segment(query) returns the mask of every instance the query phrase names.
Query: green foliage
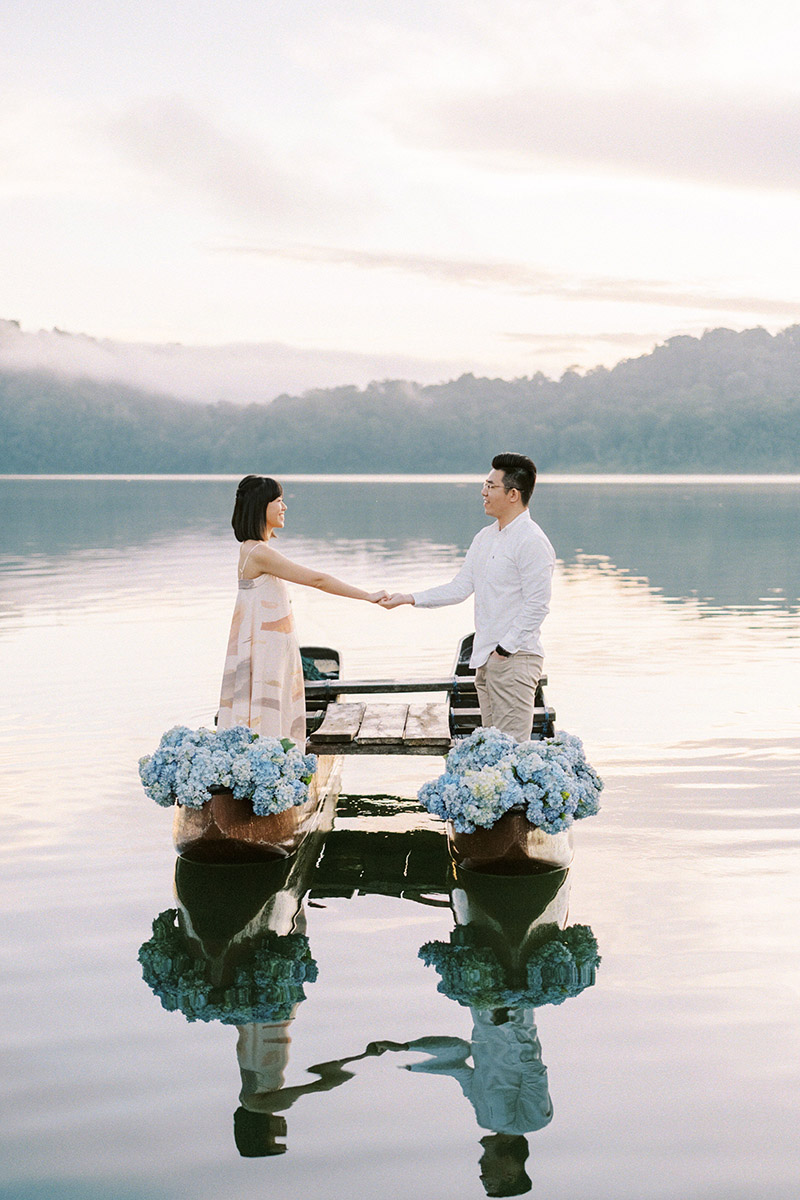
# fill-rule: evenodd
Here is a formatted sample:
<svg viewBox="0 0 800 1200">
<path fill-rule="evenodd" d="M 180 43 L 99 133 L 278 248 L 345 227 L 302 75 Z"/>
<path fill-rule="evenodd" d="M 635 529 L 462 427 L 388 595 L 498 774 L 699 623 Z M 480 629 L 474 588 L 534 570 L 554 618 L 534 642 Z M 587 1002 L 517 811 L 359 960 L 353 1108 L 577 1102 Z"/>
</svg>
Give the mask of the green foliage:
<svg viewBox="0 0 800 1200">
<path fill-rule="evenodd" d="M 299 397 L 280 396 L 270 404 L 195 404 L 145 393 L 118 384 L 66 379 L 48 373 L 0 372 L 0 473 L 176 473 L 409 472 L 484 471 L 491 453 L 510 447 L 529 453 L 544 471 L 751 472 L 793 472 L 800 469 L 800 325 L 773 336 L 759 328 L 738 333 L 716 328 L 700 338 L 674 337 L 647 355 L 581 374 L 569 370 L 558 382 L 540 375 L 512 380 L 481 379 L 469 374 L 443 384 L 426 386 L 401 381 L 310 391 Z"/>
</svg>

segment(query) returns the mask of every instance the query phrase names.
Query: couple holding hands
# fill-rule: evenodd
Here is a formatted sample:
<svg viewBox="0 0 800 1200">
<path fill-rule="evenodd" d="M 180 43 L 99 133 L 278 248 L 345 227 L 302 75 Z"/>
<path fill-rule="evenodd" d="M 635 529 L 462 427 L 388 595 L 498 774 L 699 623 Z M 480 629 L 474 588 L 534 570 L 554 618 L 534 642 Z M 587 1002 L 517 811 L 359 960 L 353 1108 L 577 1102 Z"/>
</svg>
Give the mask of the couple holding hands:
<svg viewBox="0 0 800 1200">
<path fill-rule="evenodd" d="M 388 610 L 408 604 L 422 609 L 457 604 L 474 594 L 475 632 L 470 665 L 474 670 L 483 726 L 493 726 L 521 741 L 530 738 L 536 688 L 544 664 L 540 628 L 549 608 L 555 554 L 548 538 L 530 516 L 528 507 L 536 479 L 536 468 L 528 456 L 515 453 L 496 454 L 482 489 L 484 511 L 493 521 L 477 533 L 456 576 L 446 584 L 411 593 L 367 592 L 325 573 L 292 562 L 269 544 L 277 531 L 283 528 L 287 509 L 280 484 L 269 477 L 247 476 L 238 485 L 232 523 L 236 539 L 241 543 L 237 593 L 222 684 L 217 727 L 221 730 L 242 723 L 262 736 L 287 737 L 302 747 L 305 739 L 305 692 L 301 660 L 286 582 L 309 586 L 334 595 L 370 602 Z"/>
</svg>

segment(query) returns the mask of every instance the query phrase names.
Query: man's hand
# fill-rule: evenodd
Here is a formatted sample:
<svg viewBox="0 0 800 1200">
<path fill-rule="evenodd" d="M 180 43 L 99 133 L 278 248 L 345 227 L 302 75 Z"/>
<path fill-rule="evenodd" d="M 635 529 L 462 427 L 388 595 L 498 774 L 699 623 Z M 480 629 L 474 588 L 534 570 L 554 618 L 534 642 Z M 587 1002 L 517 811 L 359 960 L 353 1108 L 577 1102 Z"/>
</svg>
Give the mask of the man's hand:
<svg viewBox="0 0 800 1200">
<path fill-rule="evenodd" d="M 387 609 L 392 609 L 407 604 L 414 605 L 414 600 L 413 595 L 409 594 L 396 593 L 378 602 L 380 606 Z"/>
</svg>

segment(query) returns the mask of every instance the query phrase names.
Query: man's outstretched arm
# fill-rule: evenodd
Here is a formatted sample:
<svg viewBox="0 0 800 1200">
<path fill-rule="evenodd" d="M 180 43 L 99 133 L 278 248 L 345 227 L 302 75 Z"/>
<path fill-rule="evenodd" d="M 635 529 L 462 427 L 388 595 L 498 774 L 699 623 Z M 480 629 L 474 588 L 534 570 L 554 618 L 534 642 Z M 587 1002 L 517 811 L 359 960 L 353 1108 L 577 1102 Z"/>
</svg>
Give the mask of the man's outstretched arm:
<svg viewBox="0 0 800 1200">
<path fill-rule="evenodd" d="M 395 593 L 387 599 L 378 602 L 381 607 L 394 608 L 404 604 L 428 608 L 457 604 L 467 599 L 474 591 L 473 569 L 474 563 L 474 551 L 471 545 L 461 568 L 450 582 L 435 587 L 413 593 Z"/>
</svg>

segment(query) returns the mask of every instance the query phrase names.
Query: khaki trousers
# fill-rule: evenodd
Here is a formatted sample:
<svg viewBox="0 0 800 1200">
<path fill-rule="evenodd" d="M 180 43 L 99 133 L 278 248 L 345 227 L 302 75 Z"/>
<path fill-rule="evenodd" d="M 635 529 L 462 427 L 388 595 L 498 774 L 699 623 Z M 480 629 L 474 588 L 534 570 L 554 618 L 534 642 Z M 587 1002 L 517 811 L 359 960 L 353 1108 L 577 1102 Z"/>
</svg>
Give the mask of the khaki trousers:
<svg viewBox="0 0 800 1200">
<path fill-rule="evenodd" d="M 493 726 L 522 742 L 530 739 L 533 721 L 536 687 L 542 674 L 543 658 L 535 654 L 518 652 L 505 659 L 492 654 L 484 666 L 477 668 L 475 679 L 483 726 Z"/>
</svg>

